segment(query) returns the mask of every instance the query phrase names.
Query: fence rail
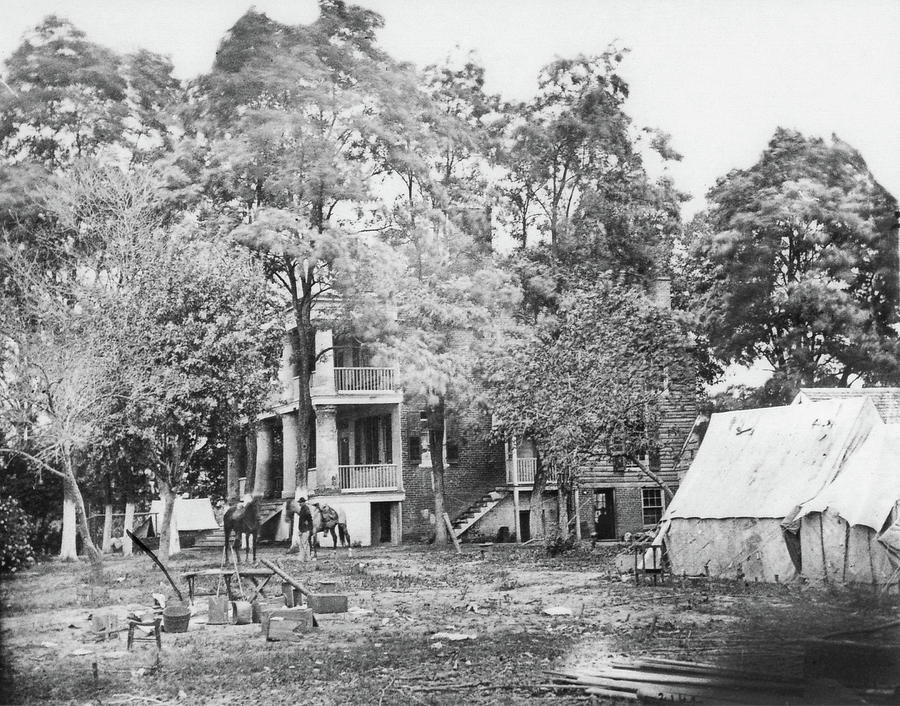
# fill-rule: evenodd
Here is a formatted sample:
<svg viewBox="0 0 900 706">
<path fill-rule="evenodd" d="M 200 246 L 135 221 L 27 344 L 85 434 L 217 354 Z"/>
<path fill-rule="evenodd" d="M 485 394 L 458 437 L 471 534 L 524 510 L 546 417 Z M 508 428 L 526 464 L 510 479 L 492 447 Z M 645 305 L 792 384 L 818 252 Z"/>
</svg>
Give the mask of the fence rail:
<svg viewBox="0 0 900 706">
<path fill-rule="evenodd" d="M 516 460 L 518 464 L 517 471 L 517 477 L 518 485 L 533 485 L 537 469 L 537 458 L 520 458 Z M 510 468 L 507 475 L 507 482 L 512 484 L 514 481 Z"/>
<path fill-rule="evenodd" d="M 390 368 L 356 367 L 334 368 L 335 382 L 335 388 L 337 392 L 393 391 L 394 387 L 394 370 Z"/>
<path fill-rule="evenodd" d="M 369 465 L 338 465 L 340 488 L 343 492 L 362 492 L 380 490 L 402 490 L 402 484 L 398 466 L 394 464 L 373 464 Z"/>
</svg>

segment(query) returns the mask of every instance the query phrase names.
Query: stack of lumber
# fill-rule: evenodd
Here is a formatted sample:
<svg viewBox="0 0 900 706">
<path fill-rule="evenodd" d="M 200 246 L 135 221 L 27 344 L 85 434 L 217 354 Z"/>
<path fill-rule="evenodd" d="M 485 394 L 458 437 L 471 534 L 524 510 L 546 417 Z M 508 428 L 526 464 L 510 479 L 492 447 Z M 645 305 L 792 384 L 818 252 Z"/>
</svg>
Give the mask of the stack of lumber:
<svg viewBox="0 0 900 706">
<path fill-rule="evenodd" d="M 777 677 L 707 664 L 664 659 L 648 658 L 644 659 L 612 661 L 595 669 L 566 672 L 548 672 L 555 688 L 570 688 L 582 690 L 588 695 L 635 701 L 690 701 L 698 703 L 720 703 L 763 704 L 801 702 L 805 688 L 802 683 Z"/>
</svg>

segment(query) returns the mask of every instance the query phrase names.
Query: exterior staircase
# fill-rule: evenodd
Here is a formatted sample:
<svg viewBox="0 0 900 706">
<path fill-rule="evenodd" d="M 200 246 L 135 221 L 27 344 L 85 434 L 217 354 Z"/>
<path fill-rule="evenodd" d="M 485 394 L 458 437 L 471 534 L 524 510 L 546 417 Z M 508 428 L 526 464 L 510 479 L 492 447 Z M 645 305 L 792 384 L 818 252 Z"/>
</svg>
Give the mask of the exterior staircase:
<svg viewBox="0 0 900 706">
<path fill-rule="evenodd" d="M 474 503 L 464 512 L 456 518 L 451 523 L 457 538 L 461 536 L 483 517 L 496 507 L 504 498 L 508 496 L 510 491 L 503 487 L 497 487 L 482 497 Z"/>
<path fill-rule="evenodd" d="M 208 531 L 197 537 L 193 547 L 206 548 L 222 548 L 224 544 L 224 530 L 221 526 L 217 529 Z M 283 508 L 284 500 L 278 499 L 270 499 L 261 501 L 260 506 L 260 525 L 264 524 L 280 513 Z"/>
</svg>

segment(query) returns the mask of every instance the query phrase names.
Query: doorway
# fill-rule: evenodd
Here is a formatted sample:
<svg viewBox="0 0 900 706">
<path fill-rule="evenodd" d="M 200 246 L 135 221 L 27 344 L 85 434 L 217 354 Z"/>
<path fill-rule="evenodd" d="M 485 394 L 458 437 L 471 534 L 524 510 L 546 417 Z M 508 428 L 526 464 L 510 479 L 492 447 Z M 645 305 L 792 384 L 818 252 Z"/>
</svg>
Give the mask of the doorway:
<svg viewBox="0 0 900 706">
<path fill-rule="evenodd" d="M 371 545 L 376 546 L 382 543 L 391 543 L 391 507 L 392 503 L 386 502 L 373 502 L 371 505 Z"/>
<path fill-rule="evenodd" d="M 614 489 L 610 488 L 595 489 L 594 518 L 594 525 L 595 537 L 598 540 L 611 539 L 616 539 L 615 526 L 614 497 Z"/>
<path fill-rule="evenodd" d="M 522 543 L 529 541 L 531 539 L 530 528 L 530 510 L 520 510 L 519 515 L 521 538 L 518 539 Z"/>
</svg>

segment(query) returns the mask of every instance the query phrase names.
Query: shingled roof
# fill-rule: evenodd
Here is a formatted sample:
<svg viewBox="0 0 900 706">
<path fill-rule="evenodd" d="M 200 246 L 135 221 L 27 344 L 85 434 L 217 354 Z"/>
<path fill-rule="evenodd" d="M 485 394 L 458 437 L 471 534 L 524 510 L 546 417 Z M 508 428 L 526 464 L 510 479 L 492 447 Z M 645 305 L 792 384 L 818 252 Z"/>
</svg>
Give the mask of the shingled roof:
<svg viewBox="0 0 900 706">
<path fill-rule="evenodd" d="M 873 387 L 869 388 L 802 388 L 794 400 L 793 404 L 801 404 L 805 402 L 814 402 L 832 399 L 842 399 L 856 397 L 868 397 L 873 403 L 882 419 L 886 423 L 900 423 L 900 387 Z"/>
</svg>

